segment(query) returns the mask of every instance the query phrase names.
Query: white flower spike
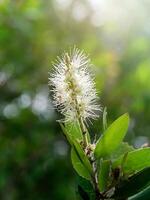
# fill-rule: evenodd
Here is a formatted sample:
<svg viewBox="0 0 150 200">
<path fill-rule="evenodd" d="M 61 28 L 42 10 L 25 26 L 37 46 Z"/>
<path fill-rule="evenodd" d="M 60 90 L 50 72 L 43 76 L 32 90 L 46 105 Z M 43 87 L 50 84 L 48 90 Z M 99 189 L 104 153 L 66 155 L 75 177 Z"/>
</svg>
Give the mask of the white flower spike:
<svg viewBox="0 0 150 200">
<path fill-rule="evenodd" d="M 49 85 L 51 85 L 53 94 L 54 104 L 57 108 L 60 113 L 65 116 L 64 122 L 78 120 L 82 119 L 83 123 L 90 119 L 94 119 L 98 117 L 97 111 L 99 111 L 100 107 L 97 103 L 97 96 L 95 88 L 95 85 L 88 71 L 88 67 L 92 64 L 90 64 L 90 60 L 86 57 L 82 51 L 80 51 L 76 48 L 74 48 L 72 52 L 68 53 L 64 53 L 62 57 L 58 58 L 57 62 L 53 65 L 54 69 L 54 71 L 49 79 Z"/>
</svg>

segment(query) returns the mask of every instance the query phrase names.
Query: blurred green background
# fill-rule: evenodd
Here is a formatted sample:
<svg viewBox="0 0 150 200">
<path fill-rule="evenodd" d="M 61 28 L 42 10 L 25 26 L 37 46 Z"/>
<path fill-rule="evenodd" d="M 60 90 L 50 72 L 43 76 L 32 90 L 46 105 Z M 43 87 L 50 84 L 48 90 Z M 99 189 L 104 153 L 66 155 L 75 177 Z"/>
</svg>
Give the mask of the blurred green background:
<svg viewBox="0 0 150 200">
<path fill-rule="evenodd" d="M 149 134 L 150 130 L 150 19 L 150 0 L 144 0 L 139 1 L 133 0 L 54 0 L 0 0 L 0 200 L 75 200 L 75 173 L 72 168 L 69 155 L 69 147 L 64 138 L 56 119 L 60 118 L 59 114 L 54 111 L 51 101 L 48 85 L 48 72 L 50 72 L 52 67 L 51 62 L 64 51 L 75 45 L 90 55 L 91 60 L 94 65 L 92 70 L 96 77 L 96 86 L 100 96 L 100 102 L 103 107 L 106 106 L 108 111 L 108 119 L 109 123 L 123 113 L 129 112 L 131 118 L 129 130 L 126 139 L 131 144 L 138 148 L 145 143 L 149 142 L 150 138 Z M 90 131 L 93 129 L 97 135 L 101 133 L 102 129 L 102 116 L 93 125 Z"/>
</svg>

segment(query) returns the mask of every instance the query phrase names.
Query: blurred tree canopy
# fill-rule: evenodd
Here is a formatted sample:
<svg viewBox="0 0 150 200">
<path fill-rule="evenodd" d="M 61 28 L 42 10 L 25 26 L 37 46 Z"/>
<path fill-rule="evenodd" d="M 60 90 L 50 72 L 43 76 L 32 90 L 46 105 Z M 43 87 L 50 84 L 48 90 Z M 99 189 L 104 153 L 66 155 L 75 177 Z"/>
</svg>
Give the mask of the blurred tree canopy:
<svg viewBox="0 0 150 200">
<path fill-rule="evenodd" d="M 54 111 L 49 93 L 48 83 L 48 72 L 50 72 L 52 66 L 51 62 L 55 60 L 57 55 L 75 45 L 89 54 L 93 64 L 92 72 L 95 76 L 96 86 L 100 96 L 100 103 L 108 108 L 108 120 L 110 122 L 124 112 L 129 112 L 131 119 L 130 128 L 126 139 L 132 144 L 137 147 L 149 141 L 150 123 L 149 125 L 150 115 L 150 29 L 148 18 L 149 14 L 150 4 L 148 0 L 140 1 L 124 1 L 113 0 L 109 1 L 59 0 L 49 0 L 45 1 L 39 0 L 0 0 L 0 199 L 5 200 L 15 199 L 42 200 L 66 200 L 75 199 L 75 173 L 73 172 L 68 154 L 69 150 L 56 120 L 61 117 Z M 102 126 L 102 117 L 93 124 L 96 134 L 100 134 Z"/>
</svg>

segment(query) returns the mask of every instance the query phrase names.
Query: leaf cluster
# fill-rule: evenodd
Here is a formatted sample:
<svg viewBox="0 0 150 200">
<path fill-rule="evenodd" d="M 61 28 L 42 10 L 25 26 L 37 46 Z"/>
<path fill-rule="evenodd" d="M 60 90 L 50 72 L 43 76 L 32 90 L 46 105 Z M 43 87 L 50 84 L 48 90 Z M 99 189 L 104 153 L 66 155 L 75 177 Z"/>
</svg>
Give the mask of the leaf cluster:
<svg viewBox="0 0 150 200">
<path fill-rule="evenodd" d="M 129 124 L 129 116 L 126 112 L 112 123 L 107 128 L 106 117 L 103 117 L 104 123 L 104 132 L 101 136 L 97 141 L 92 143 L 88 132 L 89 144 L 85 149 L 82 144 L 82 133 L 79 126 L 78 122 L 61 124 L 64 133 L 71 146 L 71 159 L 73 166 L 77 173 L 79 177 L 78 182 L 78 191 L 81 199 L 87 199 L 92 200 L 97 199 L 126 199 L 130 197 L 133 199 L 138 199 L 139 197 L 144 195 L 143 199 L 148 200 L 149 189 L 144 190 L 150 186 L 150 147 L 136 149 L 131 146 L 127 143 L 123 142 L 123 140 L 127 132 Z"/>
</svg>

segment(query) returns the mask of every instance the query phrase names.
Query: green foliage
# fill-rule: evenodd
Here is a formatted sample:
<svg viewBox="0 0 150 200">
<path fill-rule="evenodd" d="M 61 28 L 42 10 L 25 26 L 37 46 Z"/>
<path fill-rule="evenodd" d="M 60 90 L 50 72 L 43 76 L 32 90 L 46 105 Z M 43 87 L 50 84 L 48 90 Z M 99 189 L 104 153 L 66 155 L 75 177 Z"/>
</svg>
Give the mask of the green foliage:
<svg viewBox="0 0 150 200">
<path fill-rule="evenodd" d="M 96 145 L 96 147 L 94 153 L 96 158 L 102 157 L 111 156 L 111 155 L 120 145 L 125 135 L 128 128 L 129 122 L 129 118 L 128 114 L 124 114 L 112 123 L 107 129 L 102 136 L 98 141 Z"/>
<path fill-rule="evenodd" d="M 82 177 L 88 180 L 92 179 L 91 178 L 91 176 L 88 170 L 81 160 L 79 156 L 74 148 L 72 148 L 71 151 L 71 156 L 72 164 L 77 173 Z"/>
<path fill-rule="evenodd" d="M 71 145 L 73 145 L 73 142 L 74 136 L 71 135 L 69 130 L 67 133 L 65 126 L 61 123 L 60 124 L 60 125 L 65 136 L 67 140 L 70 144 Z"/>
<path fill-rule="evenodd" d="M 148 168 L 146 168 L 138 173 L 137 173 L 134 175 L 128 178 L 128 180 L 124 180 L 119 182 L 118 185 L 119 186 L 116 186 L 115 194 L 114 195 L 115 199 L 120 199 L 127 198 L 136 194 L 144 189 L 148 186 L 150 185 L 150 181 L 149 177 L 150 173 L 150 167 Z"/>
<path fill-rule="evenodd" d="M 129 118 L 128 114 L 124 114 L 116 120 L 107 128 L 102 136 L 98 141 L 95 148 L 93 153 L 97 159 L 96 163 L 100 162 L 98 167 L 97 176 L 99 191 L 104 193 L 109 194 L 109 189 L 115 187 L 115 191 L 114 195 L 115 199 L 119 199 L 126 198 L 132 196 L 141 191 L 148 186 L 149 182 L 149 178 L 148 176 L 150 168 L 146 168 L 150 166 L 150 148 L 144 148 L 136 150 L 133 147 L 122 141 L 125 135 L 128 128 L 129 122 Z M 71 152 L 71 158 L 73 166 L 77 173 L 82 177 L 90 181 L 94 184 L 93 177 L 95 180 L 95 175 L 92 166 L 92 161 L 88 154 L 85 153 L 88 149 L 90 147 L 90 143 L 87 147 L 86 151 L 85 150 L 82 145 L 82 141 L 80 128 L 75 130 L 75 136 L 68 126 L 63 126 L 61 123 L 61 126 L 66 136 L 72 147 Z M 80 182 L 78 186 L 78 191 L 82 199 L 90 199 L 89 192 L 85 190 Z M 138 170 L 139 172 L 135 174 Z M 92 149 L 89 150 L 92 151 Z"/>
<path fill-rule="evenodd" d="M 78 181 L 78 192 L 82 199 L 85 200 L 95 200 L 95 192 L 91 183 L 89 182 L 91 181 L 88 181 L 78 176 L 77 183 Z"/>
<path fill-rule="evenodd" d="M 61 122 L 60 124 L 61 128 L 62 128 L 63 132 L 65 135 L 69 143 L 72 144 L 71 139 L 72 137 L 72 141 L 74 139 L 81 141 L 82 141 L 83 138 L 81 130 L 79 125 L 78 122 L 71 122 L 73 123 L 69 122 L 70 123 L 66 122 L 68 123 L 64 123 L 64 126 Z M 87 138 L 89 142 L 91 141 L 90 136 L 88 130 L 87 131 Z"/>
<path fill-rule="evenodd" d="M 92 173 L 92 167 L 90 162 L 87 156 L 86 154 L 85 156 L 85 153 L 83 149 L 77 141 L 73 140 L 74 145 L 74 149 L 75 148 L 77 153 L 79 156 L 81 160 L 88 170 L 91 175 Z"/>
<path fill-rule="evenodd" d="M 100 163 L 98 167 L 97 176 L 99 191 L 108 193 L 109 192 L 108 188 L 112 188 L 115 187 L 115 191 L 114 195 L 115 199 L 127 198 L 139 192 L 149 185 L 149 180 L 149 176 L 148 176 L 150 168 L 145 168 L 150 166 L 150 148 L 145 148 L 136 150 L 131 146 L 126 143 L 122 142 L 128 127 L 129 123 L 129 119 L 128 114 L 124 114 L 116 120 L 107 128 L 102 136 L 98 141 L 95 148 L 94 153 L 98 163 L 100 160 Z M 94 184 L 93 177 L 95 181 L 95 175 L 93 171 L 92 165 L 90 157 L 85 152 L 85 150 L 82 146 L 82 141 L 78 142 L 76 138 L 80 132 L 73 135 L 70 131 L 67 126 L 65 127 L 61 124 L 63 130 L 72 147 L 71 152 L 71 158 L 73 166 L 77 173 L 82 177 L 90 181 Z M 90 199 L 88 192 L 83 187 L 80 182 L 78 186 L 78 191 L 82 199 Z M 107 157 L 110 160 L 103 160 Z M 140 173 L 133 174 L 138 171 Z M 85 148 L 90 148 L 90 145 Z M 124 177 L 125 173 L 127 175 Z M 144 181 L 139 181 L 142 179 Z"/>
<path fill-rule="evenodd" d="M 67 122 L 69 123 L 65 123 L 65 127 L 66 131 L 65 132 L 70 135 L 70 136 L 75 138 L 79 140 L 82 140 L 83 138 L 82 133 L 79 126 L 78 122 L 72 122 L 74 123 L 69 122 L 71 123 Z"/>
<path fill-rule="evenodd" d="M 61 126 L 66 136 L 66 137 L 72 146 L 73 148 L 76 152 L 77 156 L 75 156 L 74 155 L 74 151 L 73 153 L 72 162 L 73 160 L 73 165 L 77 162 L 75 161 L 74 160 L 74 156 L 76 160 L 77 160 L 76 158 L 78 157 L 84 166 L 86 167 L 90 174 L 92 174 L 92 167 L 89 160 L 88 161 L 88 157 L 85 154 L 84 150 L 83 149 L 77 140 L 77 138 L 73 135 L 70 134 L 70 128 L 68 132 L 68 126 L 67 128 L 65 127 L 61 124 Z M 80 131 L 80 129 L 77 130 Z M 75 167 L 74 167 L 75 169 L 77 168 Z"/>
<path fill-rule="evenodd" d="M 131 200 L 149 200 L 150 194 L 150 186 L 148 187 L 141 192 L 137 194 L 130 198 L 128 199 Z"/>
<path fill-rule="evenodd" d="M 100 164 L 100 167 L 98 173 L 98 180 L 99 190 L 102 192 L 106 190 L 108 186 L 108 184 L 110 180 L 109 181 L 110 177 L 111 163 L 109 160 L 102 161 L 104 160 L 102 160 Z"/>
<path fill-rule="evenodd" d="M 121 165 L 122 167 L 123 172 L 126 174 L 130 174 L 136 171 L 139 171 L 147 167 L 150 167 L 150 148 L 141 148 L 143 149 L 139 149 L 129 152 L 128 155 L 127 153 L 125 157 L 123 156 L 114 162 L 113 165 L 114 168 Z"/>
</svg>

